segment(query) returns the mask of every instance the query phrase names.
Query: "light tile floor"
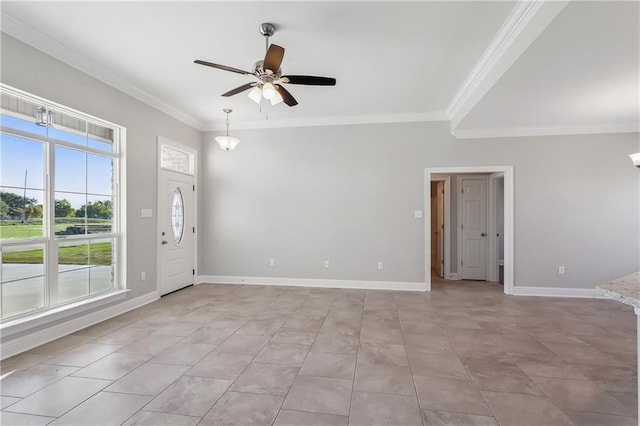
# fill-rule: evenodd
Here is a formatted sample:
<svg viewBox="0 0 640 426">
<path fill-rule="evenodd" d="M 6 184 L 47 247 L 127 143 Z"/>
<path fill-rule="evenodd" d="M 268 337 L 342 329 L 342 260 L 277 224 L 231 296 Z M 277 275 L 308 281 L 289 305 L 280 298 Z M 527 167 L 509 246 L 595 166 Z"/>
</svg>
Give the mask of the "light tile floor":
<svg viewBox="0 0 640 426">
<path fill-rule="evenodd" d="M 122 424 L 131 425 L 219 425 L 223 424 L 306 425 L 637 425 L 636 317 L 630 308 L 608 300 L 521 297 L 505 296 L 499 284 L 479 282 L 436 282 L 431 293 L 224 285 L 204 284 L 179 291 L 148 305 L 3 361 L 0 389 L 2 408 L 1 425 L 45 424 L 66 425 Z"/>
</svg>

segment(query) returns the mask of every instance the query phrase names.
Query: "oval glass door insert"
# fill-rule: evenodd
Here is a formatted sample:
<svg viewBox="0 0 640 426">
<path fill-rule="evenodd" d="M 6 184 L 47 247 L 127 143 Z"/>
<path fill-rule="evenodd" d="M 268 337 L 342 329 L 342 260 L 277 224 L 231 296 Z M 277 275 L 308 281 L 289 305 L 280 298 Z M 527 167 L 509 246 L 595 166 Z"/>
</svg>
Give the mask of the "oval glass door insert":
<svg viewBox="0 0 640 426">
<path fill-rule="evenodd" d="M 175 189 L 172 199 L 171 208 L 171 220 L 173 236 L 176 243 L 180 243 L 182 239 L 184 231 L 184 206 L 183 197 L 179 187 Z"/>
</svg>

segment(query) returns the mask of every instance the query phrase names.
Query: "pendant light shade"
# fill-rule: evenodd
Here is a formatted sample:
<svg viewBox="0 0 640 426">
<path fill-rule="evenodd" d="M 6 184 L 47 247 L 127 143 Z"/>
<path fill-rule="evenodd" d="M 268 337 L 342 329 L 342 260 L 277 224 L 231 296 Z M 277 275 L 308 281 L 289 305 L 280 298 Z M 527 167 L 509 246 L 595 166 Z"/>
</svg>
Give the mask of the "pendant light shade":
<svg viewBox="0 0 640 426">
<path fill-rule="evenodd" d="M 275 105 L 280 103 L 283 102 L 283 98 L 279 92 L 277 91 L 276 91 L 274 96 L 270 99 L 271 105 Z"/>
<path fill-rule="evenodd" d="M 223 136 L 217 136 L 215 139 L 221 148 L 227 151 L 233 150 L 239 144 L 240 140 L 237 138 L 231 136 L 225 135 Z"/>
<path fill-rule="evenodd" d="M 265 83 L 263 86 L 262 90 L 262 94 L 265 99 L 270 100 L 275 96 L 277 92 L 276 91 L 274 86 L 270 83 Z"/>
<path fill-rule="evenodd" d="M 234 150 L 241 140 L 235 137 L 229 136 L 229 114 L 233 111 L 230 109 L 223 109 L 227 116 L 225 124 L 226 124 L 226 135 L 220 136 L 216 136 L 215 139 L 221 149 L 228 151 Z"/>
<path fill-rule="evenodd" d="M 248 97 L 256 103 L 258 104 L 261 102 L 262 96 L 262 90 L 260 86 L 256 86 L 249 92 Z"/>
<path fill-rule="evenodd" d="M 632 154 L 629 155 L 635 167 L 640 168 L 640 152 Z"/>
</svg>

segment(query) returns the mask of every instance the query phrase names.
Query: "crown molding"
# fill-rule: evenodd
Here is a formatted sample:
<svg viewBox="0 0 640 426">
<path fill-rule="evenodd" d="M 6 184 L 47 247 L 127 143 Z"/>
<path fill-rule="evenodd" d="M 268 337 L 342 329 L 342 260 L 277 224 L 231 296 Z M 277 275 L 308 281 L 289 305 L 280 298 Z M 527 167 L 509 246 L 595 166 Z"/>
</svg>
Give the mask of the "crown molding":
<svg viewBox="0 0 640 426">
<path fill-rule="evenodd" d="M 38 30 L 2 11 L 1 13 L 2 25 L 1 31 L 5 33 L 94 78 L 156 109 L 198 130 L 203 131 L 203 123 L 192 116 L 166 103 L 123 78 L 92 61 L 59 42 L 50 38 Z"/>
<path fill-rule="evenodd" d="M 259 129 L 282 128 L 309 127 L 371 124 L 394 123 L 429 122 L 449 121 L 445 111 L 434 111 L 428 112 L 396 114 L 337 116 L 316 117 L 284 120 L 244 121 L 237 121 L 233 123 L 232 130 L 246 130 Z M 205 123 L 203 131 L 218 131 L 225 130 L 225 125 L 222 123 Z"/>
<path fill-rule="evenodd" d="M 451 130 L 455 135 L 455 129 L 462 120 L 513 64 L 519 57 L 547 27 L 564 8 L 569 2 L 565 0 L 552 1 L 546 0 L 533 1 L 527 0 L 519 0 L 507 18 L 498 32 L 471 71 L 453 98 L 446 110 L 447 115 L 451 121 Z"/>
<path fill-rule="evenodd" d="M 524 127 L 502 128 L 470 129 L 456 129 L 453 135 L 458 139 L 479 139 L 494 138 L 517 137 L 556 136 L 599 134 L 628 133 L 636 133 L 640 132 L 640 124 L 637 122 L 633 123 L 608 124 L 592 125 L 584 125 L 553 127 Z"/>
<path fill-rule="evenodd" d="M 254 121 L 234 121 L 233 130 L 292 128 L 369 124 L 427 122 L 450 122 L 452 136 L 461 139 L 480 139 L 489 138 L 618 133 L 639 133 L 639 123 L 609 124 L 581 126 L 458 129 L 460 122 L 495 83 L 565 7 L 568 1 L 541 0 L 537 1 L 519 0 L 503 25 L 472 70 L 445 111 L 432 111 L 370 115 L 332 116 L 293 119 Z M 223 122 L 203 122 L 163 101 L 116 74 L 1 10 L 2 27 L 1 31 L 106 84 L 123 93 L 200 131 L 220 131 L 226 129 Z"/>
<path fill-rule="evenodd" d="M 54 40 L 32 27 L 2 11 L 2 31 L 9 35 L 102 82 L 200 131 L 217 131 L 226 129 L 224 123 L 214 122 L 204 123 L 192 116 L 168 104 L 80 54 L 59 42 Z M 396 123 L 442 121 L 448 121 L 448 117 L 444 111 L 392 114 L 349 116 L 333 116 L 296 119 L 234 122 L 233 128 L 237 130 L 297 127 L 309 127 L 385 123 Z"/>
</svg>

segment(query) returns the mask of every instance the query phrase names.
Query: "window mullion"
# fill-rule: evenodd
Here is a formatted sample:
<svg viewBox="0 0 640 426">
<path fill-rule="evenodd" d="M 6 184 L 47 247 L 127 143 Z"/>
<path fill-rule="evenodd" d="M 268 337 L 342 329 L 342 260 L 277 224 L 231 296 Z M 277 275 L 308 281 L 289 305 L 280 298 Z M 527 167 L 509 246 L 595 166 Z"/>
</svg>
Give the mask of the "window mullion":
<svg viewBox="0 0 640 426">
<path fill-rule="evenodd" d="M 46 149 L 47 167 L 46 173 L 45 194 L 48 208 L 45 212 L 46 229 L 45 236 L 47 243 L 47 247 L 45 259 L 47 272 L 45 279 L 47 286 L 46 297 L 48 302 L 47 306 L 50 307 L 58 304 L 58 253 L 57 242 L 55 236 L 55 145 L 49 142 L 45 142 Z"/>
</svg>

